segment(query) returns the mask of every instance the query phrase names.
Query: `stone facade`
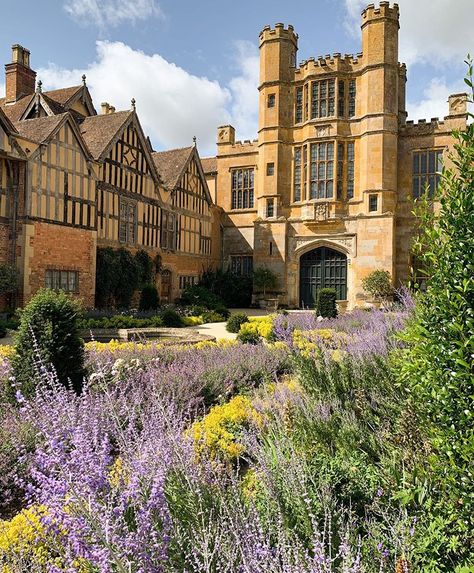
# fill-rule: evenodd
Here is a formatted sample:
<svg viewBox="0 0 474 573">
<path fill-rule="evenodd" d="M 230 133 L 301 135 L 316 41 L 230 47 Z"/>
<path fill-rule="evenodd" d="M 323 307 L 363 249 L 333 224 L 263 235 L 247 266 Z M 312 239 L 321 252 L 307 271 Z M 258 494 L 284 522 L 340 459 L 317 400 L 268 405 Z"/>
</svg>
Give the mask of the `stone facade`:
<svg viewBox="0 0 474 573">
<path fill-rule="evenodd" d="M 442 122 L 437 119 L 416 123 L 406 121 L 405 95 L 406 67 L 398 62 L 399 11 L 397 6 L 381 1 L 379 7 L 370 4 L 362 13 L 362 52 L 356 55 L 336 54 L 311 58 L 296 66 L 298 38 L 292 26 L 265 27 L 260 35 L 259 131 L 255 141 L 235 141 L 235 129 L 228 124 L 217 129 L 217 175 L 210 171 L 208 176 L 215 188 L 217 204 L 223 208 L 223 262 L 225 267 L 238 267 L 240 257 L 253 257 L 253 267 L 267 267 L 278 275 L 280 301 L 292 307 L 312 306 L 318 287 L 337 286 L 341 305 L 351 307 L 365 304 L 366 296 L 362 288 L 362 279 L 375 269 L 388 270 L 395 286 L 409 279 L 411 265 L 410 246 L 414 229 L 413 209 L 414 161 L 429 163 L 416 181 L 423 183 L 436 178 L 430 162 L 437 159 L 439 150 L 445 160 L 453 146 L 452 129 L 462 129 L 466 121 L 466 94 L 450 96 L 449 114 Z M 254 178 L 250 188 L 244 177 L 250 178 Z"/>
</svg>

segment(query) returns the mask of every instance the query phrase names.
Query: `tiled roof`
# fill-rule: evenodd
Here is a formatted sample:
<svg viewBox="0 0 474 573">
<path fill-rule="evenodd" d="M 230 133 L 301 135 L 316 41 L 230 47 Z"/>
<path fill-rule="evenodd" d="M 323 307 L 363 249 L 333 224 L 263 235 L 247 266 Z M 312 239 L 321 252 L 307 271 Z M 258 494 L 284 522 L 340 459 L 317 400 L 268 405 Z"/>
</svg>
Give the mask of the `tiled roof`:
<svg viewBox="0 0 474 573">
<path fill-rule="evenodd" d="M 60 114 L 66 112 L 65 104 L 84 86 L 72 86 L 74 87 L 65 88 L 43 92 L 42 95 L 54 114 Z M 31 94 L 21 98 L 14 103 L 6 104 L 6 98 L 0 98 L 0 106 L 11 121 L 15 122 L 19 121 L 21 117 L 36 94 Z"/>
<path fill-rule="evenodd" d="M 88 148 L 95 159 L 99 159 L 117 133 L 123 125 L 133 113 L 133 111 L 122 111 L 108 114 L 86 117 L 80 127 L 81 132 Z"/>
<path fill-rule="evenodd" d="M 210 157 L 206 158 L 202 158 L 201 161 L 202 166 L 205 174 L 214 173 L 218 172 L 217 171 L 217 157 Z"/>
<path fill-rule="evenodd" d="M 82 85 L 78 86 L 75 86 L 48 91 L 44 93 L 47 97 L 62 105 L 66 104 L 78 91 L 82 89 Z"/>
<path fill-rule="evenodd" d="M 0 98 L 0 107 L 11 121 L 14 123 L 20 120 L 20 118 L 30 103 L 35 94 L 31 94 L 20 98 L 17 102 L 10 104 L 6 104 L 6 98 Z"/>
<path fill-rule="evenodd" d="M 5 114 L 0 107 L 0 122 L 2 122 L 9 132 L 14 133 L 16 133 L 16 129 L 13 124 Z"/>
<path fill-rule="evenodd" d="M 14 124 L 20 135 L 37 143 L 43 143 L 63 120 L 67 113 L 59 115 L 30 119 L 17 122 Z"/>
<path fill-rule="evenodd" d="M 186 163 L 187 162 L 194 147 L 190 145 L 190 147 L 181 148 L 165 151 L 151 153 L 158 172 L 161 177 L 166 188 L 171 191 L 175 188 L 178 183 L 181 174 Z"/>
</svg>

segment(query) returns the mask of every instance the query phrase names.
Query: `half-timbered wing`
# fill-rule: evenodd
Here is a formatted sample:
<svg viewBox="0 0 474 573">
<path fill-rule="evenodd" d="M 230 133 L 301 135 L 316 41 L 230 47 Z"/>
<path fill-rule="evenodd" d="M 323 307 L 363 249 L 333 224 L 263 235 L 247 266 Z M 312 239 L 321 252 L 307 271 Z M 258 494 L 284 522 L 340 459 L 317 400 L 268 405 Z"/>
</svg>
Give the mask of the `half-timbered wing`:
<svg viewBox="0 0 474 573">
<path fill-rule="evenodd" d="M 111 246 L 117 245 L 155 249 L 160 247 L 161 204 L 160 180 L 151 156 L 151 150 L 134 111 L 121 111 L 86 118 L 81 125 L 82 134 L 99 167 L 98 200 L 98 240 Z"/>
</svg>

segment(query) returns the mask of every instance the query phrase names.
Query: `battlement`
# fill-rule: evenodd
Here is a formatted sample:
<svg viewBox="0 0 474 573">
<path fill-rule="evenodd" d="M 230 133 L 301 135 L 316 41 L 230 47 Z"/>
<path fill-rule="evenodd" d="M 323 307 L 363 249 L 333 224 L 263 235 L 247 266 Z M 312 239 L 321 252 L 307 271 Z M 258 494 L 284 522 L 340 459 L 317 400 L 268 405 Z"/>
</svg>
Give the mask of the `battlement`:
<svg viewBox="0 0 474 573">
<path fill-rule="evenodd" d="M 295 70 L 295 74 L 298 75 L 302 73 L 306 74 L 311 71 L 311 68 L 318 68 L 323 70 L 329 66 L 328 71 L 350 71 L 355 64 L 359 64 L 363 57 L 362 52 L 355 54 L 340 54 L 342 53 L 327 54 L 324 56 L 312 57 L 299 63 L 299 67 Z"/>
<path fill-rule="evenodd" d="M 246 147 L 253 146 L 258 143 L 258 139 L 253 139 L 255 140 L 237 140 L 233 145 L 233 147 Z"/>
<path fill-rule="evenodd" d="M 393 7 L 390 7 L 390 2 L 386 1 L 381 1 L 377 9 L 374 4 L 370 4 L 363 10 L 361 14 L 362 18 L 362 25 L 363 25 L 370 21 L 384 18 L 393 20 L 398 22 L 399 18 L 399 7 L 397 3 L 394 3 Z"/>
<path fill-rule="evenodd" d="M 274 30 L 268 25 L 264 27 L 259 36 L 260 46 L 264 43 L 269 41 L 282 40 L 288 40 L 292 42 L 297 47 L 298 35 L 294 31 L 293 27 L 290 23 L 286 29 L 283 23 L 276 23 Z"/>
</svg>

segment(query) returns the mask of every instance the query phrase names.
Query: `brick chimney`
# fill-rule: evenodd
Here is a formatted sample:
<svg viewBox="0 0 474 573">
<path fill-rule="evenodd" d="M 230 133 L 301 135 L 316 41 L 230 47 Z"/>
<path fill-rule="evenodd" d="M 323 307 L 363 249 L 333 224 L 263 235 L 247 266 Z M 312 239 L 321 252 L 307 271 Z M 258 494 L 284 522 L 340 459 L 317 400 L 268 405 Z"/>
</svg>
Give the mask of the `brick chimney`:
<svg viewBox="0 0 474 573">
<path fill-rule="evenodd" d="M 30 52 L 18 44 L 12 45 L 12 62 L 5 65 L 6 99 L 6 103 L 12 103 L 18 100 L 23 96 L 33 94 L 35 90 L 36 72 L 30 68 Z"/>
</svg>

